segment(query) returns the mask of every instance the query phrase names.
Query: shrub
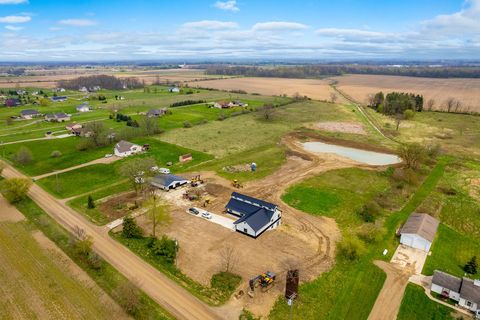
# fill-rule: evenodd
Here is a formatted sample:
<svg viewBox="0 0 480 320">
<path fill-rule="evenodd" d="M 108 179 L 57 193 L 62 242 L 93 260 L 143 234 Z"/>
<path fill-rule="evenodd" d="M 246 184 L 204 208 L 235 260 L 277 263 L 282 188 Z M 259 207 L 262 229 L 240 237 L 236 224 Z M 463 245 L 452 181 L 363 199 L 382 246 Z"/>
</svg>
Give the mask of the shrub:
<svg viewBox="0 0 480 320">
<path fill-rule="evenodd" d="M 356 237 L 352 236 L 345 236 L 338 246 L 338 254 L 342 257 L 348 260 L 352 261 L 356 260 L 364 253 L 366 249 L 364 244 L 361 240 Z"/>
<path fill-rule="evenodd" d="M 406 120 L 410 120 L 414 118 L 415 114 L 416 113 L 412 110 L 409 109 L 404 112 L 404 116 Z"/>
<path fill-rule="evenodd" d="M 382 240 L 383 237 L 385 233 L 385 229 L 373 223 L 367 223 L 363 225 L 362 225 L 358 231 L 357 234 L 358 237 L 367 243 L 376 243 Z"/>
<path fill-rule="evenodd" d="M 134 218 L 130 217 L 131 216 L 128 216 L 124 217 L 123 222 L 122 236 L 126 238 L 142 238 L 143 236 L 143 231 L 137 224 Z"/>
<path fill-rule="evenodd" d="M 219 272 L 221 273 L 214 274 L 211 279 L 211 287 L 219 290 L 228 294 L 229 295 L 235 291 L 240 282 L 242 278 L 238 275 L 228 272 Z"/>
<path fill-rule="evenodd" d="M 51 155 L 52 158 L 57 158 L 61 156 L 62 154 L 60 151 L 56 150 L 52 152 Z"/>
<path fill-rule="evenodd" d="M 92 209 L 95 208 L 95 204 L 93 199 L 91 195 L 89 195 L 87 201 L 87 207 L 88 209 Z"/>
<path fill-rule="evenodd" d="M 157 256 L 161 257 L 163 259 L 168 263 L 173 264 L 176 258 L 177 249 L 175 240 L 170 239 L 164 234 L 160 240 L 154 237 L 150 237 L 147 245 L 151 250 L 151 252 Z"/>
<path fill-rule="evenodd" d="M 185 121 L 184 123 L 183 121 L 183 127 L 186 128 L 191 128 L 192 126 L 192 125 L 189 121 Z"/>
<path fill-rule="evenodd" d="M 477 260 L 476 256 L 473 256 L 466 264 L 463 268 L 466 273 L 473 275 L 477 273 L 477 269 L 478 265 L 477 264 Z"/>
<path fill-rule="evenodd" d="M 129 282 L 124 282 L 117 287 L 113 293 L 116 298 L 119 302 L 122 307 L 128 314 L 133 315 L 137 314 L 140 301 L 140 292 L 136 286 Z"/>
<path fill-rule="evenodd" d="M 0 190 L 9 203 L 17 203 L 26 198 L 28 192 L 32 183 L 29 179 L 25 178 L 10 178 L 12 179 L 7 179 L 3 181 L 0 185 Z"/>
<path fill-rule="evenodd" d="M 371 201 L 366 204 L 360 209 L 359 214 L 363 219 L 366 222 L 372 222 L 376 220 L 378 216 L 380 216 L 382 209 L 378 203 L 374 201 Z"/>
</svg>

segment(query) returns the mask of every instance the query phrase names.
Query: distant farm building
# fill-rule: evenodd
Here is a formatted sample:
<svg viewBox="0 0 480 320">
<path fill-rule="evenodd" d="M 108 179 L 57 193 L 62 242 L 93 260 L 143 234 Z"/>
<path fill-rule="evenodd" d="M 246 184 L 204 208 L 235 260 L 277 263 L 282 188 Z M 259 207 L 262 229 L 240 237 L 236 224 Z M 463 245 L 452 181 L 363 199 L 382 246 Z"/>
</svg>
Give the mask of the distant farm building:
<svg viewBox="0 0 480 320">
<path fill-rule="evenodd" d="M 427 214 L 413 213 L 408 219 L 400 231 L 401 238 L 399 242 L 410 247 L 411 247 L 429 252 L 433 241 L 439 224 L 439 221 Z"/>
<path fill-rule="evenodd" d="M 168 92 L 175 93 L 179 93 L 180 91 L 181 90 L 177 87 L 172 87 L 168 89 L 170 91 Z"/>
<path fill-rule="evenodd" d="M 7 99 L 6 99 L 4 103 L 6 107 L 13 107 L 17 106 L 21 104 L 20 100 L 15 98 L 9 98 Z"/>
<path fill-rule="evenodd" d="M 193 160 L 193 156 L 190 154 L 187 154 L 179 156 L 179 162 L 183 163 L 186 162 L 191 161 Z"/>
<path fill-rule="evenodd" d="M 26 110 L 22 110 L 20 113 L 21 117 L 24 119 L 32 119 L 32 118 L 41 116 L 41 113 L 36 110 L 32 109 L 28 109 Z"/>
<path fill-rule="evenodd" d="M 91 111 L 90 106 L 88 103 L 85 103 L 81 104 L 82 105 L 76 107 L 77 112 L 87 112 Z"/>
<path fill-rule="evenodd" d="M 156 175 L 151 181 L 151 185 L 153 186 L 167 191 L 189 183 L 189 180 L 186 179 L 182 177 L 171 174 L 159 174 L 161 175 Z"/>
<path fill-rule="evenodd" d="M 45 120 L 51 122 L 63 122 L 70 121 L 70 115 L 67 114 L 62 112 L 58 112 L 60 113 L 48 114 L 45 116 Z"/>
<path fill-rule="evenodd" d="M 166 108 L 162 108 L 160 109 L 152 109 L 147 112 L 147 117 L 158 117 L 162 116 L 166 114 L 167 110 Z"/>
<path fill-rule="evenodd" d="M 66 96 L 54 96 L 49 99 L 53 102 L 62 102 L 67 101 L 68 97 Z"/>
<path fill-rule="evenodd" d="M 143 147 L 139 145 L 131 143 L 127 141 L 122 140 L 117 143 L 114 148 L 114 154 L 119 157 L 126 157 L 139 153 L 143 151 Z"/>
<path fill-rule="evenodd" d="M 281 212 L 277 205 L 242 194 L 233 191 L 230 201 L 229 201 L 225 208 L 227 212 L 240 218 L 234 222 L 236 232 L 243 233 L 254 238 L 256 238 L 266 231 L 277 228 L 281 223 Z"/>
<path fill-rule="evenodd" d="M 213 107 L 215 108 L 222 109 L 227 109 L 235 107 L 247 107 L 248 105 L 238 100 L 234 100 L 234 101 L 227 102 L 223 101 L 213 103 Z"/>
</svg>

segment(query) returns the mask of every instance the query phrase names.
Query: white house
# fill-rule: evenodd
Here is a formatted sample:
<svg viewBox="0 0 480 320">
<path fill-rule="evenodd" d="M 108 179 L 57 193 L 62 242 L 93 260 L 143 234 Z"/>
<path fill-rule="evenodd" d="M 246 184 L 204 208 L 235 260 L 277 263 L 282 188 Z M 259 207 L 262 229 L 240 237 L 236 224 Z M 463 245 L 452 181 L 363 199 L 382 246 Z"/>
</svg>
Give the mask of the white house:
<svg viewBox="0 0 480 320">
<path fill-rule="evenodd" d="M 235 192 L 233 192 L 230 200 L 226 206 L 226 211 L 231 214 L 240 217 L 234 224 L 236 231 L 247 235 L 251 237 L 256 238 L 268 230 L 276 229 L 281 223 L 281 211 L 279 210 L 277 205 L 242 194 Z"/>
<path fill-rule="evenodd" d="M 81 104 L 82 105 L 76 107 L 76 110 L 79 112 L 88 112 L 90 111 L 90 107 L 88 103 L 85 103 Z"/>
<path fill-rule="evenodd" d="M 431 291 L 458 302 L 460 299 L 460 291 L 462 284 L 462 279 L 459 278 L 440 271 L 435 270 L 432 279 Z"/>
<path fill-rule="evenodd" d="M 32 118 L 41 116 L 40 112 L 36 111 L 38 110 L 30 109 L 26 109 L 28 110 L 22 110 L 20 113 L 21 117 L 24 119 L 32 119 Z"/>
<path fill-rule="evenodd" d="M 63 112 L 58 112 L 60 113 L 49 114 L 45 115 L 45 120 L 51 122 L 63 122 L 70 121 L 70 115 L 67 114 Z"/>
<path fill-rule="evenodd" d="M 131 143 L 127 141 L 122 140 L 117 143 L 114 148 L 114 154 L 119 157 L 127 157 L 131 155 L 139 153 L 143 151 L 143 148 L 139 145 Z"/>
<path fill-rule="evenodd" d="M 459 278 L 440 271 L 435 270 L 432 279 L 431 291 L 458 302 L 458 305 L 475 313 L 480 312 L 480 280 L 474 280 L 467 278 Z"/>
<path fill-rule="evenodd" d="M 169 92 L 174 93 L 179 93 L 180 91 L 181 90 L 177 87 L 171 87 L 170 89 L 169 87 Z"/>
<path fill-rule="evenodd" d="M 156 175 L 151 181 L 151 185 L 158 188 L 162 189 L 166 191 L 177 188 L 178 187 L 189 183 L 190 181 L 182 177 L 171 174 L 159 174 L 161 175 Z"/>
<path fill-rule="evenodd" d="M 429 252 L 432 243 L 435 237 L 436 232 L 439 224 L 439 221 L 427 214 L 412 213 L 400 231 L 401 238 L 399 242 L 410 247 L 411 247 Z"/>
</svg>

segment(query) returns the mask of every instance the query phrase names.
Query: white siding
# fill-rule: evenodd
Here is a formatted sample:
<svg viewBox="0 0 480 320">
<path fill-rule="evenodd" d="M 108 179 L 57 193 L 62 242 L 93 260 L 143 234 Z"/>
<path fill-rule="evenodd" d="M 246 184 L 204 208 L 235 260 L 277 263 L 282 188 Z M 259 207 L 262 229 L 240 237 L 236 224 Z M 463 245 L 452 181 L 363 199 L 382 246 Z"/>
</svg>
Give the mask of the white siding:
<svg viewBox="0 0 480 320">
<path fill-rule="evenodd" d="M 459 305 L 471 311 L 475 312 L 477 309 L 477 304 L 476 304 L 472 302 L 470 306 L 467 305 L 468 301 L 463 298 L 460 298 Z"/>
<path fill-rule="evenodd" d="M 415 248 L 426 251 L 426 252 L 430 251 L 431 243 L 431 242 L 423 238 L 416 234 L 402 234 L 401 236 L 400 243 Z"/>
<path fill-rule="evenodd" d="M 238 224 L 236 224 L 236 230 L 250 235 L 254 237 L 256 237 L 259 235 L 268 228 L 270 230 L 277 228 L 281 223 L 281 219 L 274 224 L 270 226 L 271 223 L 277 220 L 280 216 L 281 212 L 277 209 L 272 217 L 272 218 L 269 223 L 268 223 L 256 233 L 245 221 Z"/>
<path fill-rule="evenodd" d="M 436 294 L 441 294 L 444 292 L 448 292 L 449 294 L 449 298 L 453 300 L 458 301 L 460 300 L 460 294 L 457 292 L 455 292 L 446 288 L 444 288 L 436 284 L 432 283 L 431 290 L 433 292 L 438 293 Z"/>
</svg>

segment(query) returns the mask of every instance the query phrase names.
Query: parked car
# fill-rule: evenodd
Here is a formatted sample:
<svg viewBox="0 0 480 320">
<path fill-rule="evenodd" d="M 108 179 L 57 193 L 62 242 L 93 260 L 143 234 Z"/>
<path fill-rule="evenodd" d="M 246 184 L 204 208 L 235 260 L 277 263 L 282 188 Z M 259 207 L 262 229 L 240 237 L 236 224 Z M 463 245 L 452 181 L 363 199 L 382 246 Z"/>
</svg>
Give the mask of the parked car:
<svg viewBox="0 0 480 320">
<path fill-rule="evenodd" d="M 196 215 L 200 214 L 199 213 L 199 211 L 195 208 L 190 208 L 188 211 L 193 214 Z"/>
<path fill-rule="evenodd" d="M 170 174 L 170 170 L 166 168 L 160 168 L 158 171 L 163 174 Z"/>
<path fill-rule="evenodd" d="M 212 215 L 211 214 L 207 212 L 203 212 L 202 215 L 203 218 L 208 219 L 212 219 Z"/>
</svg>

